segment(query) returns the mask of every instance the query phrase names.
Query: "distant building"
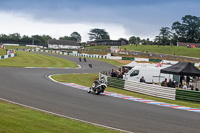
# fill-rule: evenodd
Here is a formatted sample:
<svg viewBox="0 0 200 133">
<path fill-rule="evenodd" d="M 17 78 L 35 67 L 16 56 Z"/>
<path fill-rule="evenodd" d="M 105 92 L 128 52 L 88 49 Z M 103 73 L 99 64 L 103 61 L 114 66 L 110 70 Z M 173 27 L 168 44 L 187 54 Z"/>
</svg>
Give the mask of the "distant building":
<svg viewBox="0 0 200 133">
<path fill-rule="evenodd" d="M 48 40 L 48 48 L 57 49 L 77 49 L 81 48 L 80 44 L 73 40 L 59 40 L 51 39 L 53 40 Z"/>
<path fill-rule="evenodd" d="M 194 45 L 196 47 L 200 47 L 200 43 L 191 43 L 181 42 L 177 42 L 177 46 L 183 46 Z"/>
<path fill-rule="evenodd" d="M 116 40 L 111 40 L 99 39 L 97 40 L 88 42 L 89 45 L 92 46 L 108 45 L 113 46 L 118 46 L 127 45 L 128 43 L 128 41 L 124 39 Z"/>
</svg>

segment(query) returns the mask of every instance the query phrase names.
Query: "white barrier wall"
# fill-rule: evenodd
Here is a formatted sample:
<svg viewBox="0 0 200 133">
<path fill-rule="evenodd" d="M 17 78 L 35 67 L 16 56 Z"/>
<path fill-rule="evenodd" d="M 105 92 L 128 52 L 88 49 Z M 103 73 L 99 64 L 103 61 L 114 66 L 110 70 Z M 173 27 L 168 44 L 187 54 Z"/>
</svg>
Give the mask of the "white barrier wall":
<svg viewBox="0 0 200 133">
<path fill-rule="evenodd" d="M 33 45 L 25 45 L 28 47 L 34 47 L 43 48 L 43 46 Z"/>
<path fill-rule="evenodd" d="M 135 58 L 135 61 L 144 61 L 149 62 L 149 58 Z"/>
<path fill-rule="evenodd" d="M 168 99 L 173 100 L 175 100 L 176 93 L 176 89 L 175 88 L 165 87 L 158 85 L 150 84 L 142 83 L 135 81 L 127 81 L 129 80 L 125 81 L 125 84 L 124 89 L 127 90 L 139 93 L 148 95 L 156 97 Z"/>
<path fill-rule="evenodd" d="M 163 63 L 169 64 L 167 63 L 172 64 L 177 64 L 179 62 L 177 61 L 173 61 L 167 60 L 163 60 L 162 59 Z"/>
<path fill-rule="evenodd" d="M 121 60 L 122 58 L 123 57 L 115 56 L 111 56 L 111 54 L 107 54 L 107 59 L 116 59 Z"/>
<path fill-rule="evenodd" d="M 149 84 L 143 83 L 136 81 L 125 80 L 124 88 L 122 89 L 126 90 L 139 93 L 152 96 L 155 97 L 162 98 L 166 99 L 175 100 L 176 94 L 176 88 L 164 87 L 159 85 Z M 99 78 L 100 80 L 103 76 L 107 83 L 108 76 L 104 75 L 103 73 L 99 73 Z"/>
<path fill-rule="evenodd" d="M 3 43 L 3 45 L 12 46 L 19 46 L 19 44 L 11 44 Z"/>
<path fill-rule="evenodd" d="M 0 59 L 4 59 L 12 57 L 15 57 L 15 54 L 14 53 L 10 53 L 12 54 L 0 56 Z"/>
</svg>

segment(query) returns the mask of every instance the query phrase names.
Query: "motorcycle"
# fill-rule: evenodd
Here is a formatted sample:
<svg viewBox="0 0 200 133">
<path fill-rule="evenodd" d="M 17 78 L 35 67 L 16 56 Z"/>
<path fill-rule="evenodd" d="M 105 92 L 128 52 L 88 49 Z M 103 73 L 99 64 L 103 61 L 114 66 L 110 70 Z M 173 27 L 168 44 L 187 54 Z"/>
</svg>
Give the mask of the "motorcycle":
<svg viewBox="0 0 200 133">
<path fill-rule="evenodd" d="M 85 63 L 86 62 L 86 58 L 84 58 Z"/>
<path fill-rule="evenodd" d="M 96 94 L 96 95 L 100 95 L 99 94 L 104 92 L 106 87 L 108 86 L 106 85 L 104 80 L 102 79 L 100 80 L 95 80 L 93 83 L 92 88 L 91 86 L 88 90 L 88 93 L 91 93 L 92 92 Z"/>
<path fill-rule="evenodd" d="M 92 64 L 90 62 L 89 67 L 92 68 Z"/>
</svg>

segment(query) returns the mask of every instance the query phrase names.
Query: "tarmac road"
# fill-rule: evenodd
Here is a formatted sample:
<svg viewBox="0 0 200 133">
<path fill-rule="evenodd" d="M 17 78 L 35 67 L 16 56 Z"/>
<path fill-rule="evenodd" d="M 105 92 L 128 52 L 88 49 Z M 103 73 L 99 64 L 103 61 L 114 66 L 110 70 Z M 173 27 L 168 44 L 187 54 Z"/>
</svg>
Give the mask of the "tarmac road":
<svg viewBox="0 0 200 133">
<path fill-rule="evenodd" d="M 0 70 L 1 75 L 0 78 L 1 83 L 0 92 L 0 98 L 2 98 L 22 104 L 30 106 L 44 110 L 71 117 L 91 122 L 124 130 L 132 132 L 153 133 L 196 133 L 200 132 L 200 113 L 191 112 L 163 107 L 137 102 L 135 102 L 117 98 L 100 95 L 89 94 L 85 91 L 62 85 L 51 81 L 51 80 L 46 77 L 51 74 L 72 73 L 97 73 L 104 70 L 111 70 L 114 66 L 103 62 L 92 60 L 87 59 L 87 62 L 79 62 L 78 58 L 76 57 L 52 54 L 47 54 L 49 55 L 55 56 L 73 61 L 81 65 L 82 69 L 38 69 L 6 67 L 1 67 Z M 93 63 L 93 68 L 89 68 L 88 63 L 89 62 Z M 46 54 L 48 53 L 41 53 Z"/>
</svg>

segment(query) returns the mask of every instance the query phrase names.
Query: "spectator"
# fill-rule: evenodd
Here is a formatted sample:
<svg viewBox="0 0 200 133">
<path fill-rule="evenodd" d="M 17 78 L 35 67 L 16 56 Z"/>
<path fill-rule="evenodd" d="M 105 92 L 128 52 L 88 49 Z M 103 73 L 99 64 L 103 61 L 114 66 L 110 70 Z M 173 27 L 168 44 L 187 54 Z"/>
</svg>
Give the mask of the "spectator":
<svg viewBox="0 0 200 133">
<path fill-rule="evenodd" d="M 175 84 L 170 78 L 169 81 L 167 84 L 168 88 L 169 87 L 175 88 Z"/>
<path fill-rule="evenodd" d="M 165 79 L 161 84 L 161 86 L 163 86 L 167 87 L 167 78 L 165 78 Z"/>
<path fill-rule="evenodd" d="M 187 76 L 186 78 L 186 82 L 189 87 L 190 77 L 190 76 Z"/>
<path fill-rule="evenodd" d="M 118 80 L 119 78 L 123 79 L 123 74 L 120 72 L 119 71 L 117 76 Z"/>
<path fill-rule="evenodd" d="M 120 73 L 122 68 L 119 66 L 118 67 L 118 70 Z"/>
<path fill-rule="evenodd" d="M 180 83 L 182 87 L 183 84 L 184 76 L 182 74 L 180 77 Z"/>
<path fill-rule="evenodd" d="M 183 90 L 187 90 L 187 86 L 185 81 L 183 85 Z"/>
<path fill-rule="evenodd" d="M 144 82 L 145 83 L 146 82 L 144 78 L 144 77 L 143 75 L 140 79 L 140 82 Z"/>
<path fill-rule="evenodd" d="M 113 69 L 113 71 L 111 73 L 111 77 L 117 77 L 117 75 L 115 69 Z"/>
<path fill-rule="evenodd" d="M 124 81 L 125 80 L 128 80 L 128 77 L 126 72 L 123 76 Z"/>
</svg>

